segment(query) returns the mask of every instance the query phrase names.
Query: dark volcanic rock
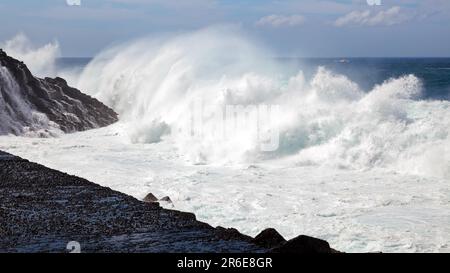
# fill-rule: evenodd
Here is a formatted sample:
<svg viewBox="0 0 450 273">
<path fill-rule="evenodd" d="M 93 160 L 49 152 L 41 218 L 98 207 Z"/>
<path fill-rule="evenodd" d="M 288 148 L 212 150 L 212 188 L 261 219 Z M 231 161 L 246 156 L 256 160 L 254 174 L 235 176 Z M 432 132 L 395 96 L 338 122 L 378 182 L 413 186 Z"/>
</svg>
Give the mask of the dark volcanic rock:
<svg viewBox="0 0 450 273">
<path fill-rule="evenodd" d="M 169 203 L 173 203 L 169 196 L 166 196 L 162 198 L 158 201 L 168 202 Z"/>
<path fill-rule="evenodd" d="M 46 133 L 52 129 L 56 128 L 66 133 L 86 130 L 110 125 L 118 120 L 117 115 L 114 111 L 95 99 L 82 93 L 78 90 L 67 85 L 67 82 L 61 78 L 49 78 L 41 79 L 33 76 L 25 64 L 9 56 L 0 49 L 0 135 L 5 134 L 21 135 L 30 132 Z"/>
<path fill-rule="evenodd" d="M 65 252 L 67 244 L 72 240 L 81 243 L 81 252 L 265 252 L 266 250 L 238 236 L 223 236 L 222 232 L 204 223 L 197 221 L 194 214 L 164 209 L 156 203 L 146 203 L 129 196 L 95 184 L 83 179 L 65 174 L 19 158 L 0 152 L 0 252 Z"/>
<path fill-rule="evenodd" d="M 277 253 L 313 254 L 333 253 L 333 251 L 327 241 L 303 235 L 302 235 L 288 241 L 280 246 L 273 249 L 272 252 Z"/>
<path fill-rule="evenodd" d="M 231 239 L 235 239 L 244 241 L 248 242 L 252 242 L 253 238 L 251 237 L 240 233 L 237 229 L 233 228 L 226 228 L 219 226 L 216 229 L 220 237 L 228 240 Z"/>
<path fill-rule="evenodd" d="M 158 198 L 153 195 L 154 194 L 150 193 L 148 194 L 147 194 L 145 198 L 144 197 L 143 201 L 149 203 L 157 202 L 158 200 Z"/>
<path fill-rule="evenodd" d="M 270 251 L 280 253 L 327 253 L 334 252 L 325 241 L 305 236 L 300 236 L 287 242 L 274 229 L 267 229 L 254 239 L 241 233 L 235 229 L 219 227 L 214 228 L 207 224 L 197 221 L 194 214 L 165 209 L 155 202 L 147 203 L 80 178 L 59 172 L 0 151 L 0 252 L 66 252 L 69 241 L 81 244 L 81 252 L 209 252 L 232 253 L 241 252 L 262 253 Z M 281 245 L 273 249 L 280 241 Z"/>
<path fill-rule="evenodd" d="M 277 247 L 286 242 L 282 235 L 279 234 L 276 230 L 272 228 L 269 228 L 264 230 L 253 239 L 252 242 L 260 246 L 267 248 L 273 248 Z"/>
</svg>

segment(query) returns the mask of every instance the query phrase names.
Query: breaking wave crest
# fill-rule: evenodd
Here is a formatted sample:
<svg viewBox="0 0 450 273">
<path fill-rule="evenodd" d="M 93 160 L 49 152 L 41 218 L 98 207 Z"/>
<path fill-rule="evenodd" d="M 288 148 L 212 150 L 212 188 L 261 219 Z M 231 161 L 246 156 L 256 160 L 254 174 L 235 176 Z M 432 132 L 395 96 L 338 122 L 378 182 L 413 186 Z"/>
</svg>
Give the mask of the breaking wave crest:
<svg viewBox="0 0 450 273">
<path fill-rule="evenodd" d="M 39 77 L 52 77 L 56 75 L 55 65 L 57 57 L 59 57 L 60 53 L 59 43 L 55 41 L 56 42 L 49 43 L 40 47 L 34 45 L 25 34 L 21 33 L 4 42 L 0 43 L 0 48 L 3 48 L 7 54 L 15 58 L 24 62 L 33 74 Z"/>
<path fill-rule="evenodd" d="M 422 81 L 413 75 L 388 80 L 370 90 L 363 90 L 348 78 L 320 67 L 312 78 L 306 79 L 301 71 L 293 73 L 281 63 L 268 57 L 270 53 L 232 28 L 212 28 L 192 33 L 158 39 L 142 39 L 107 50 L 95 58 L 81 74 L 78 84 L 79 88 L 94 95 L 119 113 L 126 132 L 132 142 L 157 142 L 166 138 L 174 141 L 182 152 L 190 157 L 194 163 L 222 163 L 259 160 L 264 159 L 291 158 L 299 165 L 328 165 L 339 168 L 358 169 L 385 168 L 400 172 L 450 178 L 450 105 L 448 101 L 421 100 Z M 257 150 L 257 137 L 247 128 L 242 128 L 234 133 L 237 138 L 227 140 L 218 139 L 212 134 L 198 140 L 178 132 L 186 127 L 186 118 L 193 101 L 199 98 L 207 105 L 279 105 L 281 110 L 271 117 L 279 133 L 279 146 L 276 151 L 262 152 Z"/>
</svg>

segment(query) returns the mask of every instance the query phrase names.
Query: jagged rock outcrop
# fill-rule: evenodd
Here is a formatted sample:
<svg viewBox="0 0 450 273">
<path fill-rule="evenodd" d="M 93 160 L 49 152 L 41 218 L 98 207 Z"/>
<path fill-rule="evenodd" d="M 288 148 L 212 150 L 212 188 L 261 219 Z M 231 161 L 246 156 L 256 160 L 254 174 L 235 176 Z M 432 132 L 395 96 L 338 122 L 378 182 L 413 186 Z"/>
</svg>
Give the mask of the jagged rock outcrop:
<svg viewBox="0 0 450 273">
<path fill-rule="evenodd" d="M 271 250 L 272 253 L 283 253 L 312 254 L 323 254 L 338 253 L 330 247 L 329 243 L 323 240 L 303 235 L 299 236 L 279 245 L 281 246 L 276 247 Z"/>
<path fill-rule="evenodd" d="M 275 229 L 271 228 L 269 228 L 264 230 L 253 239 L 252 242 L 260 246 L 267 248 L 274 248 L 286 243 L 286 241 L 282 235 L 278 233 Z"/>
<path fill-rule="evenodd" d="M 0 135 L 5 134 L 21 135 L 34 134 L 40 136 L 50 135 L 55 131 L 61 131 L 67 133 L 86 130 L 110 125 L 118 120 L 117 114 L 99 101 L 69 86 L 63 78 L 40 78 L 34 77 L 25 64 L 7 55 L 4 51 L 0 49 Z"/>
<path fill-rule="evenodd" d="M 147 194 L 143 200 L 145 202 L 149 203 L 153 203 L 158 202 L 158 198 L 156 197 L 151 193 Z"/>
</svg>

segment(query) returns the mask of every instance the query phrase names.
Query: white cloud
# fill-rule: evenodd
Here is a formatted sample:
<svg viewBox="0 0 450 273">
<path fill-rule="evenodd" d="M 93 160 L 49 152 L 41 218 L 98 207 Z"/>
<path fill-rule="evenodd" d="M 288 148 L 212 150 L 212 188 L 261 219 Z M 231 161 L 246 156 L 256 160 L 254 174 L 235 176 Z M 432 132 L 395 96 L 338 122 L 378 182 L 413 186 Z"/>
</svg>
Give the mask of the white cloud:
<svg viewBox="0 0 450 273">
<path fill-rule="evenodd" d="M 300 15 L 292 15 L 288 16 L 284 15 L 279 15 L 273 14 L 275 15 L 271 15 L 263 17 L 256 22 L 257 27 L 258 26 L 270 26 L 275 27 L 290 26 L 288 27 L 302 25 L 305 21 L 304 17 Z"/>
<path fill-rule="evenodd" d="M 337 19 L 334 23 L 335 26 L 340 27 L 348 25 L 353 25 L 374 26 L 381 25 L 388 26 L 398 24 L 403 22 L 409 19 L 406 15 L 402 14 L 400 7 L 395 6 L 387 10 L 383 10 L 375 13 L 369 10 L 361 11 L 354 11 L 347 14 Z"/>
</svg>

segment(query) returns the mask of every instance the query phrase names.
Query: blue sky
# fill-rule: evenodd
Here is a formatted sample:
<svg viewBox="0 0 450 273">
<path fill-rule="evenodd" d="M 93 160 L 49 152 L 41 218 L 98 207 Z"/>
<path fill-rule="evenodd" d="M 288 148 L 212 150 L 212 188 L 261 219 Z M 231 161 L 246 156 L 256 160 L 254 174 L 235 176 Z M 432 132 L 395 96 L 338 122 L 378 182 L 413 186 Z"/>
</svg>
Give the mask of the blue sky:
<svg viewBox="0 0 450 273">
<path fill-rule="evenodd" d="M 450 0 L 381 0 L 381 6 L 369 5 L 367 0 L 82 0 L 80 5 L 68 5 L 67 1 L 75 3 L 80 0 L 1 0 L 0 5 L 0 41 L 4 41 L 21 32 L 29 36 L 32 41 L 38 44 L 55 40 L 59 41 L 63 56 L 93 56 L 102 49 L 112 44 L 143 36 L 171 32 L 182 32 L 218 24 L 230 24 L 237 25 L 247 34 L 258 39 L 280 56 L 320 57 L 355 56 L 393 57 L 412 56 L 450 56 Z"/>
</svg>

